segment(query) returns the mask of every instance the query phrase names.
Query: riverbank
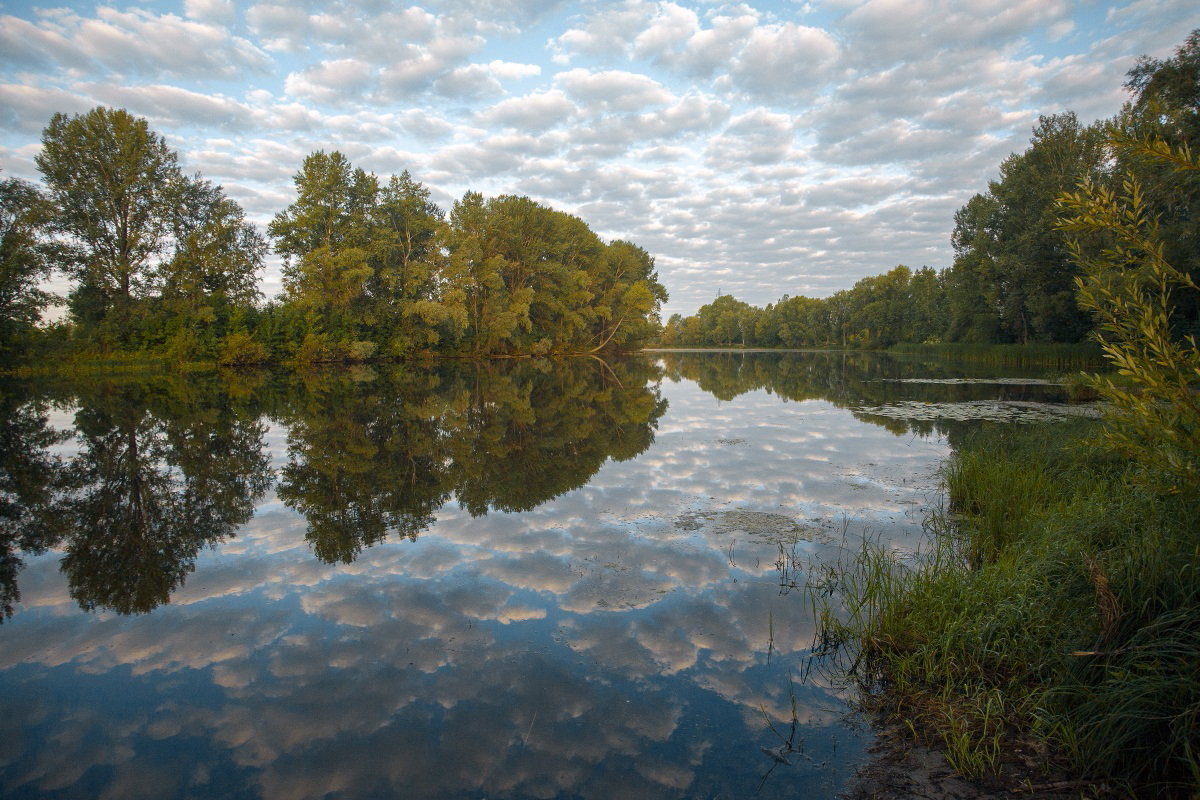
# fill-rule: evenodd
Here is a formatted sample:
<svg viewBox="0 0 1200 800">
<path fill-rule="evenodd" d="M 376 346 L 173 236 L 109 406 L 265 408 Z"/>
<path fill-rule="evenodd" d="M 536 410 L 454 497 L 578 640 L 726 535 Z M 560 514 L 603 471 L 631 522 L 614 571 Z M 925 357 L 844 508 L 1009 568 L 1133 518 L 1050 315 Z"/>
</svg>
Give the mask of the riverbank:
<svg viewBox="0 0 1200 800">
<path fill-rule="evenodd" d="M 849 670 L 863 690 L 866 708 L 885 721 L 884 730 L 900 730 L 935 744 L 955 773 L 970 779 L 992 780 L 1031 744 L 1042 756 L 1038 770 L 1063 766 L 1067 780 L 1109 785 L 1117 794 L 1191 798 L 1200 788 L 1200 549 L 1196 542 L 1197 508 L 1194 498 L 1157 492 L 1152 475 L 1117 456 L 1098 441 L 1099 425 L 1082 422 L 1009 430 L 987 429 L 965 442 L 945 469 L 951 507 L 934 519 L 934 542 L 917 564 L 904 563 L 887 552 L 865 549 L 841 577 L 846 621 L 826 616 L 824 641 L 849 643 Z M 895 782 L 885 776 L 875 783 L 878 792 Z M 915 768 L 901 761 L 901 778 Z"/>
<path fill-rule="evenodd" d="M 1100 797 L 1107 787 L 1073 780 L 1062 770 L 1046 770 L 1043 755 L 1036 747 L 1029 746 L 1011 751 L 996 774 L 970 780 L 957 773 L 947 760 L 944 749 L 913 740 L 909 732 L 896 723 L 879 729 L 876 743 L 869 749 L 870 760 L 860 768 L 840 797 L 844 800 L 999 800 L 1003 798 L 1020 798 L 1024 800 L 1073 800 L 1080 797 Z"/>
</svg>

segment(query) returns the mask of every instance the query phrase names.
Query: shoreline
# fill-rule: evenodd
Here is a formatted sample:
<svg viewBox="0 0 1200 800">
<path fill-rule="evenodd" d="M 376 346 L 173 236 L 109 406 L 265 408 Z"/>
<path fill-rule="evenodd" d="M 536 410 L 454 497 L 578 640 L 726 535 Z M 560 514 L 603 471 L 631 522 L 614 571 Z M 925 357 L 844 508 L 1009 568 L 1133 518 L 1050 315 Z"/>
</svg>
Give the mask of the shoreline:
<svg viewBox="0 0 1200 800">
<path fill-rule="evenodd" d="M 887 723 L 876 720 L 871 723 L 878 739 L 868 749 L 868 760 L 860 765 L 844 790 L 837 795 L 840 800 L 998 800 L 1002 798 L 1020 798 L 1024 800 L 1071 800 L 1104 796 L 1109 793 L 1105 785 L 1069 779 L 1064 771 L 1046 767 L 1044 756 L 1031 747 L 1020 748 L 1007 754 L 998 775 L 969 779 L 958 774 L 949 764 L 942 748 L 913 739 L 909 731 L 896 722 Z"/>
</svg>

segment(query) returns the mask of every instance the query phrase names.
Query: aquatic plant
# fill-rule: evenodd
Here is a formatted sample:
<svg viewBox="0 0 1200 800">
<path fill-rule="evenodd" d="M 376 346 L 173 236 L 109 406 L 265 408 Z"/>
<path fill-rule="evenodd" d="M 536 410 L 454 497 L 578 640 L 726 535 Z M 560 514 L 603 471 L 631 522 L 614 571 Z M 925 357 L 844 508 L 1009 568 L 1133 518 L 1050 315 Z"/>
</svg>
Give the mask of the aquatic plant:
<svg viewBox="0 0 1200 800">
<path fill-rule="evenodd" d="M 813 597 L 822 608 L 818 640 L 842 652 L 842 666 L 862 690 L 865 704 L 918 736 L 941 742 L 953 767 L 969 777 L 996 771 L 1013 750 L 1037 753 L 1082 775 L 1132 793 L 1187 797 L 1200 790 L 1200 552 L 1195 545 L 1195 507 L 1184 498 L 1129 484 L 1130 463 L 1095 438 L 1096 422 L 1010 428 L 988 427 L 966 442 L 945 470 L 951 504 L 930 518 L 931 545 L 911 563 L 870 542 L 815 589 L 834 587 Z"/>
</svg>

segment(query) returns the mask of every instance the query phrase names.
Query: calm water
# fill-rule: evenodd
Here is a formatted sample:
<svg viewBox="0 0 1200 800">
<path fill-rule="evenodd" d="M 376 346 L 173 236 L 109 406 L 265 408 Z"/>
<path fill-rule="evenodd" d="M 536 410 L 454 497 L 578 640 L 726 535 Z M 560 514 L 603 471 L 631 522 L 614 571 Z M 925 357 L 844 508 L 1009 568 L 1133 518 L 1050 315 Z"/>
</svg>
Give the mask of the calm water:
<svg viewBox="0 0 1200 800">
<path fill-rule="evenodd" d="M 0 627 L 0 791 L 4 797 L 522 798 L 833 797 L 853 772 L 871 738 L 848 712 L 845 693 L 808 668 L 814 628 L 803 584 L 814 567 L 856 548 L 864 533 L 901 549 L 916 548 L 927 508 L 938 501 L 936 469 L 966 425 L 1060 414 L 1061 389 L 998 374 L 861 355 L 691 353 L 625 360 L 450 365 L 429 370 L 407 368 L 0 386 L 0 593 L 12 613 Z"/>
</svg>

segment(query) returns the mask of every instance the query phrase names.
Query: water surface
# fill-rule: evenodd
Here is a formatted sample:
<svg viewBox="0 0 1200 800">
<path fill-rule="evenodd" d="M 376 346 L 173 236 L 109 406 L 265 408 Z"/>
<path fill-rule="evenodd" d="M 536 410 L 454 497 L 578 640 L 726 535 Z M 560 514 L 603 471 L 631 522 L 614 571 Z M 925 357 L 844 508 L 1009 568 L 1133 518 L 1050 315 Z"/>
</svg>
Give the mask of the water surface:
<svg viewBox="0 0 1200 800">
<path fill-rule="evenodd" d="M 218 374 L 0 387 L 0 593 L 11 615 L 0 628 L 0 794 L 6 797 L 430 797 L 834 797 L 860 760 L 871 736 L 849 713 L 846 693 L 809 661 L 814 630 L 803 586 L 817 564 L 834 562 L 868 535 L 901 550 L 916 548 L 927 509 L 939 500 L 936 471 L 958 435 L 979 420 L 1018 421 L 1080 412 L 1043 378 L 856 354 L 688 353 L 636 358 L 353 369 L 297 374 Z"/>
</svg>

